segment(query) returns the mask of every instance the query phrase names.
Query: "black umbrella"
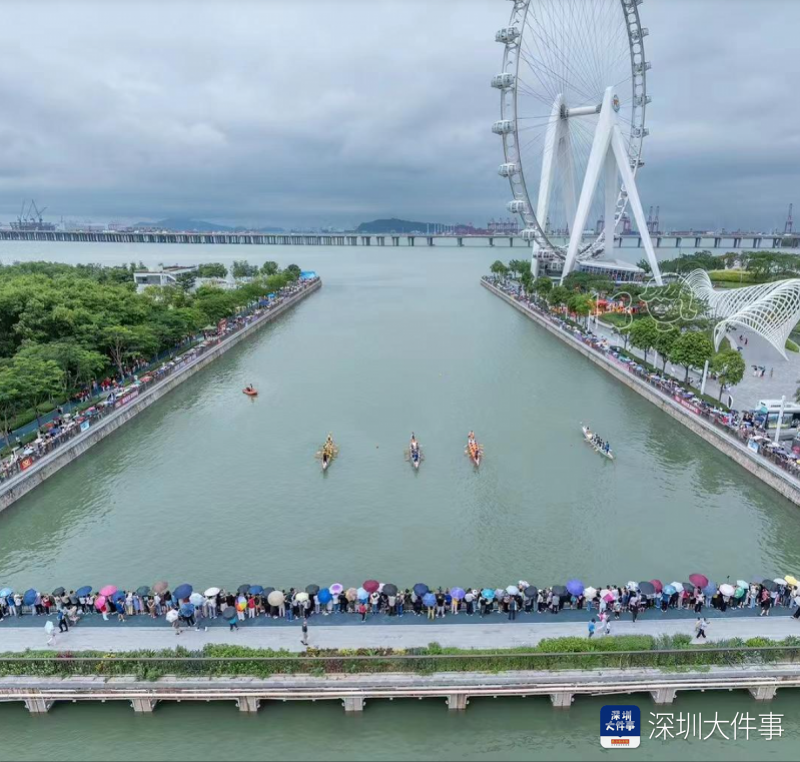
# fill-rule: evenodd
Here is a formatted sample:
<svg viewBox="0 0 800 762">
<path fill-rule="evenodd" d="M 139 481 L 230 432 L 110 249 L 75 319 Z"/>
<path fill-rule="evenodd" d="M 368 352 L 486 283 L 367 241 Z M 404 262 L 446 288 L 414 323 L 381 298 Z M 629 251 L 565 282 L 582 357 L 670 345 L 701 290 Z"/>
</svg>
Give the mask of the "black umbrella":
<svg viewBox="0 0 800 762">
<path fill-rule="evenodd" d="M 391 583 L 384 584 L 383 591 L 387 596 L 395 596 L 398 591 L 397 586 Z"/>
<path fill-rule="evenodd" d="M 693 593 L 697 586 L 690 582 L 683 582 L 684 589 L 689 592 Z"/>
<path fill-rule="evenodd" d="M 565 586 L 561 585 L 553 586 L 552 591 L 553 595 L 561 598 L 570 597 L 570 594 Z"/>
<path fill-rule="evenodd" d="M 778 590 L 778 586 L 773 580 L 765 579 L 761 582 L 762 586 L 771 592 Z"/>
<path fill-rule="evenodd" d="M 64 595 L 65 591 L 66 590 L 62 587 L 57 587 L 52 593 L 53 596 L 60 596 Z"/>
<path fill-rule="evenodd" d="M 305 589 L 306 593 L 311 596 L 315 595 L 319 592 L 320 588 L 317 584 L 309 584 Z"/>
<path fill-rule="evenodd" d="M 534 586 L 530 586 L 525 589 L 524 593 L 525 597 L 529 598 L 533 598 L 537 597 L 538 593 L 538 589 Z"/>
<path fill-rule="evenodd" d="M 268 597 L 270 593 L 275 591 L 275 587 L 266 587 L 262 595 L 263 599 Z"/>
<path fill-rule="evenodd" d="M 143 597 L 148 595 L 150 594 L 150 590 L 149 586 L 141 586 L 136 590 L 136 594 Z"/>
<path fill-rule="evenodd" d="M 230 620 L 235 619 L 237 615 L 236 611 L 234 607 L 227 607 L 222 613 L 222 615 L 225 619 Z"/>
<path fill-rule="evenodd" d="M 246 595 L 249 591 L 252 585 L 250 584 L 243 584 L 238 587 L 237 591 L 239 595 Z"/>
<path fill-rule="evenodd" d="M 655 586 L 651 582 L 647 581 L 639 582 L 639 590 L 642 594 L 647 595 L 654 595 L 656 592 Z"/>
</svg>

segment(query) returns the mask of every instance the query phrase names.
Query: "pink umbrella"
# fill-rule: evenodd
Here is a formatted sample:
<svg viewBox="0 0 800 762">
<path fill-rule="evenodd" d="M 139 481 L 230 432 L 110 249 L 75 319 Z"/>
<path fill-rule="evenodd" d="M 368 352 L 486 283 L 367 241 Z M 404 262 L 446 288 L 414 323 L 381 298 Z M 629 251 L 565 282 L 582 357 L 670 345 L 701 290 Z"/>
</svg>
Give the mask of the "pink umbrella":
<svg viewBox="0 0 800 762">
<path fill-rule="evenodd" d="M 99 591 L 99 595 L 107 598 L 113 596 L 117 592 L 118 588 L 113 585 L 106 585 Z"/>
<path fill-rule="evenodd" d="M 377 580 L 367 580 L 362 585 L 363 589 L 369 593 L 373 593 L 379 590 L 380 584 Z"/>
<path fill-rule="evenodd" d="M 329 590 L 332 595 L 339 595 L 344 589 L 342 584 L 338 583 L 335 583 L 329 587 Z"/>
<path fill-rule="evenodd" d="M 651 583 L 654 587 L 657 593 L 661 593 L 663 590 L 663 585 L 661 581 L 656 579 L 654 579 L 650 581 Z"/>
<path fill-rule="evenodd" d="M 609 603 L 614 601 L 615 599 L 614 597 L 610 592 L 603 597 L 603 601 L 604 600 Z"/>
<path fill-rule="evenodd" d="M 708 578 L 704 575 L 698 573 L 694 573 L 689 575 L 689 581 L 697 587 L 703 588 L 707 586 L 709 582 Z"/>
<path fill-rule="evenodd" d="M 102 611 L 105 606 L 106 602 L 106 596 L 101 595 L 96 598 L 95 602 L 95 606 L 98 611 Z"/>
</svg>

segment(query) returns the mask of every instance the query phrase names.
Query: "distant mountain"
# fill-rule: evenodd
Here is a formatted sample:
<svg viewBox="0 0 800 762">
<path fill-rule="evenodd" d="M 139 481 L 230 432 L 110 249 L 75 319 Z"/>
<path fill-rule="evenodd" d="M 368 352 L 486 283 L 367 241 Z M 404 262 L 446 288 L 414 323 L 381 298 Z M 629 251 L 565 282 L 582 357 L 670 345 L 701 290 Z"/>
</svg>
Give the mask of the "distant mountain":
<svg viewBox="0 0 800 762">
<path fill-rule="evenodd" d="M 380 219 L 369 222 L 361 223 L 356 230 L 357 233 L 371 234 L 384 233 L 398 233 L 425 232 L 430 228 L 432 232 L 435 225 L 440 223 L 411 221 L 395 218 L 389 219 Z"/>
<path fill-rule="evenodd" d="M 247 231 L 260 232 L 283 232 L 283 228 L 268 226 L 257 228 L 249 228 L 242 226 L 233 227 L 207 221 L 182 218 L 169 218 L 154 222 L 139 222 L 131 226 L 135 229 L 148 228 L 156 228 L 162 230 L 204 232 L 243 232 Z"/>
</svg>

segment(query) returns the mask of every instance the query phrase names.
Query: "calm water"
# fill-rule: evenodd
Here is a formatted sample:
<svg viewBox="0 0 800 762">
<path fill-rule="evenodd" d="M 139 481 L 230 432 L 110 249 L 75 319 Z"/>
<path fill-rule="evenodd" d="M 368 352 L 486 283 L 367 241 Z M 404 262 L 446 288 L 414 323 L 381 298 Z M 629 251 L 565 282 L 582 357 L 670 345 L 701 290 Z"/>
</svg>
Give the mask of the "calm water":
<svg viewBox="0 0 800 762">
<path fill-rule="evenodd" d="M 800 570 L 800 524 L 798 510 L 663 414 L 478 286 L 479 276 L 508 249 L 471 248 L 359 249 L 64 245 L 0 247 L 0 259 L 174 262 L 273 258 L 319 271 L 324 288 L 288 315 L 208 368 L 0 516 L 0 583 L 18 587 L 117 583 L 120 587 L 152 583 L 157 577 L 196 585 L 358 583 L 369 577 L 405 584 L 505 584 L 523 578 L 547 585 L 575 576 L 597 583 L 645 578 L 680 579 L 697 570 L 719 579 L 760 574 L 770 577 Z M 467 759 L 596 757 L 599 702 L 586 700 L 562 715 L 544 703 L 478 702 L 461 718 L 428 704 L 372 704 L 363 718 L 345 718 L 340 707 L 281 705 L 243 719 L 230 706 L 163 707 L 144 721 L 122 706 L 64 707 L 34 725 L 19 707 L 0 707 L 0 719 L 23 723 L 13 758 L 54 758 L 68 749 L 87 759 L 101 758 L 111 746 L 94 738 L 98 728 L 120 758 L 153 758 L 149 738 L 164 748 L 178 724 L 197 740 L 189 748 L 197 758 L 228 757 L 226 739 L 238 738 L 234 756 L 330 758 L 429 758 L 447 753 Z M 703 742 L 705 757 L 788 758 L 788 744 Z M 612 442 L 619 460 L 609 464 L 583 445 L 577 426 L 586 420 Z M 329 430 L 335 434 L 342 455 L 323 477 L 313 454 Z M 679 706 L 736 711 L 748 697 L 684 698 Z M 475 429 L 487 455 L 477 473 L 463 456 L 467 430 Z M 410 431 L 415 430 L 427 457 L 418 474 L 403 459 Z M 669 759 L 684 747 L 647 745 L 648 759 Z M 257 400 L 246 399 L 239 390 L 250 381 L 261 390 Z M 790 695 L 779 701 L 796 718 L 800 703 Z M 305 742 L 300 728 L 315 728 Z"/>
</svg>

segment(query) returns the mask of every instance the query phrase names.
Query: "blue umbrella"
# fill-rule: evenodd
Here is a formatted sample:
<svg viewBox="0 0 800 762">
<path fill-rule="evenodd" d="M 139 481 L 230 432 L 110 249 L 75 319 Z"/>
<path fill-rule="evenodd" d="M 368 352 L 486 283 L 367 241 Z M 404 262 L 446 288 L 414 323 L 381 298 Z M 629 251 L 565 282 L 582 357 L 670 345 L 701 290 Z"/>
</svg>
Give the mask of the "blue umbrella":
<svg viewBox="0 0 800 762">
<path fill-rule="evenodd" d="M 4 598 L 9 596 L 13 594 L 13 589 L 7 587 L 0 590 L 0 597 Z"/>
<path fill-rule="evenodd" d="M 485 599 L 490 600 L 494 599 L 495 595 L 495 591 L 492 589 L 487 588 L 483 590 L 482 590 L 481 594 Z"/>
<path fill-rule="evenodd" d="M 422 601 L 424 605 L 431 607 L 436 604 L 436 596 L 432 593 L 428 592 L 423 596 Z"/>
<path fill-rule="evenodd" d="M 177 600 L 187 599 L 191 594 L 193 590 L 192 585 L 185 583 L 178 586 L 173 592 L 174 598 Z"/>
<path fill-rule="evenodd" d="M 259 595 L 263 593 L 264 592 L 264 588 L 260 585 L 252 585 L 249 589 L 249 594 L 254 595 Z"/>
<path fill-rule="evenodd" d="M 185 603 L 181 605 L 179 612 L 182 617 L 188 618 L 194 615 L 195 611 L 195 606 L 190 603 Z"/>
<path fill-rule="evenodd" d="M 413 590 L 416 596 L 421 597 L 429 592 L 429 587 L 423 583 L 418 583 L 414 585 Z"/>
<path fill-rule="evenodd" d="M 114 604 L 115 603 L 120 600 L 124 600 L 125 598 L 125 593 L 122 591 L 117 591 L 111 596 L 111 600 Z"/>
<path fill-rule="evenodd" d="M 24 593 L 23 600 L 23 605 L 30 606 L 34 604 L 37 595 L 37 591 L 33 589 L 29 589 Z"/>
<path fill-rule="evenodd" d="M 580 596 L 583 592 L 585 588 L 584 584 L 579 580 L 573 579 L 567 582 L 566 587 L 570 594 L 576 596 Z"/>
<path fill-rule="evenodd" d="M 333 598 L 328 588 L 322 588 L 317 595 L 319 600 L 320 604 L 327 604 Z"/>
<path fill-rule="evenodd" d="M 703 588 L 703 593 L 708 596 L 710 595 L 713 596 L 716 591 L 716 586 L 713 582 L 709 582 L 707 586 Z"/>
<path fill-rule="evenodd" d="M 369 598 L 369 594 L 363 587 L 359 587 L 357 591 L 357 596 L 360 601 L 367 601 Z"/>
<path fill-rule="evenodd" d="M 92 586 L 84 586 L 75 591 L 75 595 L 78 597 L 85 597 L 91 594 L 92 590 Z"/>
<path fill-rule="evenodd" d="M 663 589 L 663 594 L 669 596 L 674 595 L 677 591 L 677 589 L 671 585 L 666 585 Z"/>
</svg>

